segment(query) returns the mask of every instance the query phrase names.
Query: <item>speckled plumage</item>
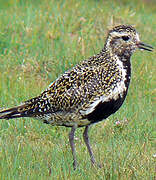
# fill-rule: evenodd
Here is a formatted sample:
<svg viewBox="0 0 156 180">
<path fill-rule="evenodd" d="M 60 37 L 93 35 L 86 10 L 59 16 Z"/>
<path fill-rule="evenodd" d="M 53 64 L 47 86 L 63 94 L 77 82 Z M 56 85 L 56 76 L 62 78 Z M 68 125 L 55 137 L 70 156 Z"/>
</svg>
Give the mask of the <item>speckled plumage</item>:
<svg viewBox="0 0 156 180">
<path fill-rule="evenodd" d="M 22 105 L 0 112 L 0 119 L 6 119 L 22 117 L 32 117 L 40 119 L 47 124 L 71 127 L 75 130 L 71 134 L 74 138 L 74 132 L 77 127 L 88 126 L 93 123 L 100 121 L 106 118 L 117 111 L 123 103 L 127 93 L 130 81 L 131 73 L 131 69 L 130 58 L 133 52 L 138 48 L 150 51 L 152 47 L 140 42 L 139 37 L 135 29 L 131 26 L 120 25 L 115 27 L 109 31 L 107 39 L 104 47 L 99 54 L 93 56 L 83 61 L 82 62 L 66 72 L 57 79 L 39 96 L 23 103 Z M 84 134 L 84 141 L 89 144 L 86 137 L 88 128 Z M 92 163 L 95 163 L 92 151 L 90 153 Z M 88 149 L 90 152 L 90 145 L 88 145 Z M 74 162 L 76 165 L 76 158 L 74 158 Z M 75 153 L 74 149 L 71 153 Z M 72 140 L 70 140 L 72 146 Z"/>
</svg>

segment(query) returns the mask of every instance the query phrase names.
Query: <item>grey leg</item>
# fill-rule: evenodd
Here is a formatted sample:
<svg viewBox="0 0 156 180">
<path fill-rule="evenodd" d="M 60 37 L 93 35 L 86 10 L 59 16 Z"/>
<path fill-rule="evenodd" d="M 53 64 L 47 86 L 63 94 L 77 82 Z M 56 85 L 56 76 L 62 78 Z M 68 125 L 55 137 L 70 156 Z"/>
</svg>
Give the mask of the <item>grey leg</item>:
<svg viewBox="0 0 156 180">
<path fill-rule="evenodd" d="M 89 139 L 88 132 L 89 126 L 86 126 L 83 134 L 84 141 L 87 147 L 91 160 L 92 164 L 94 165 L 95 164 L 95 160 L 94 155 L 91 148 Z"/>
<path fill-rule="evenodd" d="M 73 126 L 69 134 L 69 140 L 72 152 L 73 158 L 73 165 L 74 171 L 76 169 L 77 165 L 76 155 L 75 146 L 74 139 L 74 135 L 76 128 L 77 127 Z"/>
</svg>

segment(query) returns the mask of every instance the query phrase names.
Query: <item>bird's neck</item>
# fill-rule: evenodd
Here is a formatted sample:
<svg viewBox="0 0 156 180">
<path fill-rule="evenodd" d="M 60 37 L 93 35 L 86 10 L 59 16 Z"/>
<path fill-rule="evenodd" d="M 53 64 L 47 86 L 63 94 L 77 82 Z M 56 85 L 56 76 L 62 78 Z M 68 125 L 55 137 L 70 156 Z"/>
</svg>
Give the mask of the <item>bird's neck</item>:
<svg viewBox="0 0 156 180">
<path fill-rule="evenodd" d="M 125 72 L 125 81 L 124 81 L 126 88 L 127 86 L 127 90 L 128 92 L 129 83 L 130 85 L 131 75 L 131 67 L 130 56 L 128 57 L 127 55 L 126 57 L 124 56 L 120 57 L 122 56 L 118 56 L 118 62 L 119 60 L 121 65 L 122 63 L 122 67 L 123 67 L 121 71 Z"/>
<path fill-rule="evenodd" d="M 106 58 L 105 59 L 111 62 L 110 63 L 110 64 L 114 63 L 118 66 L 120 66 L 121 73 L 125 74 L 125 84 L 128 89 L 131 77 L 131 63 L 130 61 L 131 55 L 130 53 L 126 53 L 122 55 L 118 55 L 114 54 L 106 49 L 105 48 L 99 53 L 105 54 Z"/>
<path fill-rule="evenodd" d="M 119 57 L 119 58 L 123 65 L 123 69 L 127 70 L 126 71 L 126 75 L 125 78 L 126 76 L 125 84 L 128 89 L 131 77 L 131 66 L 130 57 L 125 57 L 127 58 L 123 57 Z"/>
</svg>

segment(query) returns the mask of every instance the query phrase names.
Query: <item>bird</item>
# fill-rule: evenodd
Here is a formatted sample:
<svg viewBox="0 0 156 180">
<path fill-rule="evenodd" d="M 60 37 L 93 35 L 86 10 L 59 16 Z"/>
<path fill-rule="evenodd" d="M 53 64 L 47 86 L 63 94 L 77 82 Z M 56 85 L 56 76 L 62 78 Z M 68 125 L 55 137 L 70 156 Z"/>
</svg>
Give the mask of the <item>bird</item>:
<svg viewBox="0 0 156 180">
<path fill-rule="evenodd" d="M 101 51 L 87 59 L 83 60 L 72 68 L 66 71 L 47 87 L 48 88 L 39 95 L 31 99 L 24 102 L 20 105 L 0 111 L 0 119 L 4 119 L 8 120 L 13 118 L 30 117 L 41 120 L 44 123 L 54 126 L 63 126 L 71 128 L 69 135 L 69 142 L 71 149 L 73 160 L 72 160 L 74 171 L 78 165 L 76 155 L 74 136 L 77 128 L 84 127 L 83 138 L 90 156 L 91 164 L 97 165 L 90 143 L 89 135 L 88 134 L 90 126 L 104 120 L 117 111 L 122 105 L 127 95 L 128 90 L 131 78 L 131 56 L 137 49 L 149 51 L 153 51 L 153 47 L 140 41 L 139 34 L 133 26 L 129 25 L 117 25 L 110 29 L 108 32 L 105 43 Z"/>
</svg>

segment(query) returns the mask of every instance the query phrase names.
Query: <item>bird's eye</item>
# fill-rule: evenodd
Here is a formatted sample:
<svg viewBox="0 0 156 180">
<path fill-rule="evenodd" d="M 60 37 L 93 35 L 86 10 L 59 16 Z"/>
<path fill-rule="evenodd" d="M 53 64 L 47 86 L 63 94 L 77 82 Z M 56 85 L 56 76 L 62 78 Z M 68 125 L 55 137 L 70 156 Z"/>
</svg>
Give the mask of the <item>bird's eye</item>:
<svg viewBox="0 0 156 180">
<path fill-rule="evenodd" d="M 127 41 L 131 38 L 128 36 L 122 36 L 122 39 L 125 41 Z"/>
</svg>

